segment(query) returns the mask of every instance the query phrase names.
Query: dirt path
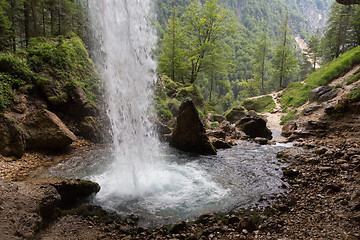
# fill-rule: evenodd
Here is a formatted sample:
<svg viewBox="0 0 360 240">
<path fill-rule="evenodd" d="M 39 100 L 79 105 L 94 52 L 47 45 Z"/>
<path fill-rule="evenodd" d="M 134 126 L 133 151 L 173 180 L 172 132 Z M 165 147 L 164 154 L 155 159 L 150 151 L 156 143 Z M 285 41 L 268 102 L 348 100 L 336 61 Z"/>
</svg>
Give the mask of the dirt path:
<svg viewBox="0 0 360 240">
<path fill-rule="evenodd" d="M 279 99 L 278 95 L 282 93 L 282 91 L 278 91 L 270 94 L 270 95 L 273 99 L 275 103 L 275 107 L 271 113 L 265 113 L 264 116 L 266 117 L 267 121 L 267 125 L 269 128 L 273 133 L 273 140 L 279 142 L 285 141 L 286 139 L 285 137 L 281 136 L 281 132 L 282 126 L 280 125 L 281 119 L 281 117 L 285 114 L 283 113 L 282 112 L 282 108 Z"/>
</svg>

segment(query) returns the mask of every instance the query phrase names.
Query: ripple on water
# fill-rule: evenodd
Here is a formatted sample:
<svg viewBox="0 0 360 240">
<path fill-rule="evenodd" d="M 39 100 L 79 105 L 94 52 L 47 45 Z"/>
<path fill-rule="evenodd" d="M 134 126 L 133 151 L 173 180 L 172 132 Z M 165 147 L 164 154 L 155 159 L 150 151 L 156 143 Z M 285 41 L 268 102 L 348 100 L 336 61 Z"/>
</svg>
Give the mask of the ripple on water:
<svg viewBox="0 0 360 240">
<path fill-rule="evenodd" d="M 263 145 L 247 142 L 239 142 L 239 144 L 230 149 L 219 151 L 217 156 L 202 156 L 184 153 L 163 145 L 160 158 L 164 161 L 141 168 L 142 170 L 136 174 L 136 179 L 127 172 L 132 171 L 131 166 L 122 166 L 120 171 L 111 171 L 114 169 L 112 157 L 107 149 L 85 151 L 63 163 L 50 168 L 44 175 L 56 176 L 68 178 L 74 177 L 88 179 L 98 182 L 102 190 L 92 199 L 92 203 L 99 205 L 108 210 L 114 211 L 123 216 L 134 214 L 140 216 L 140 224 L 149 225 L 170 224 L 182 220 L 191 220 L 204 213 L 219 211 L 227 211 L 237 207 L 247 207 L 257 202 L 262 196 L 282 193 L 284 183 L 281 179 L 282 175 L 281 167 L 276 157 L 277 152 L 289 146 L 285 144 Z"/>
</svg>

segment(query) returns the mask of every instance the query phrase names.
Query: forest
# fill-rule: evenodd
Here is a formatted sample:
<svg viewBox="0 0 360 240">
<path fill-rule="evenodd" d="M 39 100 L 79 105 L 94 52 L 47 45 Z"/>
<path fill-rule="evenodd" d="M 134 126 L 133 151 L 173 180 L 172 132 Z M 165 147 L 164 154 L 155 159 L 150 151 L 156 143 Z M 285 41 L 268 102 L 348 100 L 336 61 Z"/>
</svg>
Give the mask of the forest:
<svg viewBox="0 0 360 240">
<path fill-rule="evenodd" d="M 225 0 L 193 1 L 186 0 L 180 1 L 170 0 L 164 1 L 156 0 L 154 4 L 155 27 L 159 37 L 157 48 L 155 53 L 159 63 L 158 74 L 170 77 L 175 83 L 196 85 L 206 101 L 210 102 L 221 113 L 238 104 L 246 98 L 268 93 L 282 88 L 290 83 L 304 80 L 315 68 L 328 62 L 360 44 L 360 30 L 359 9 L 357 5 L 343 6 L 327 0 L 305 1 L 278 0 L 270 2 L 266 1 L 229 1 Z M 50 38 L 71 33 L 78 35 L 84 42 L 89 51 L 95 48 L 87 14 L 88 2 L 80 0 L 46 0 L 38 1 L 0 0 L 0 49 L 2 53 L 18 55 L 28 48 L 31 38 Z M 300 9 L 307 7 L 324 15 L 324 19 L 328 16 L 326 24 L 309 20 Z M 308 49 L 303 53 L 293 38 L 298 35 L 308 43 Z"/>
</svg>

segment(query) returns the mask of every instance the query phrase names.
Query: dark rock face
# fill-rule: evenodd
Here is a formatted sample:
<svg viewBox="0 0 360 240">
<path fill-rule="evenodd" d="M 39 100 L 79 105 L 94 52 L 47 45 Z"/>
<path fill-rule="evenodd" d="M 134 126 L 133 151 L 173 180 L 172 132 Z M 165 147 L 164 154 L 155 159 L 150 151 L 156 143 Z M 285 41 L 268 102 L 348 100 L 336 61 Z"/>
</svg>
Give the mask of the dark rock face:
<svg viewBox="0 0 360 240">
<path fill-rule="evenodd" d="M 235 123 L 240 120 L 240 119 L 246 115 L 246 109 L 244 107 L 240 106 L 239 107 L 235 107 L 225 116 L 227 120 L 231 123 Z"/>
<path fill-rule="evenodd" d="M 347 5 L 360 4 L 360 0 L 335 0 L 340 4 Z"/>
<path fill-rule="evenodd" d="M 206 131 L 201 121 L 200 120 L 198 112 L 192 100 L 189 98 L 183 101 L 179 109 L 179 113 L 176 120 L 176 125 L 171 136 L 170 145 L 183 151 L 196 153 L 203 154 L 208 154 L 215 155 L 216 151 L 210 142 L 206 135 Z"/>
<path fill-rule="evenodd" d="M 272 132 L 268 129 L 266 125 L 266 121 L 262 118 L 258 116 L 248 115 L 246 116 L 236 123 L 236 127 L 238 128 L 246 134 L 251 138 L 261 137 L 264 138 L 271 140 L 272 138 Z"/>
<path fill-rule="evenodd" d="M 93 142 L 100 142 L 103 140 L 103 136 L 102 132 L 103 127 L 99 121 L 99 119 L 93 116 L 87 116 L 83 118 L 78 125 L 78 130 L 79 130 L 78 134 L 86 139 L 87 139 Z"/>
<path fill-rule="evenodd" d="M 5 116 L 0 116 L 0 154 L 4 155 L 5 156 L 15 156 L 19 158 L 21 158 L 24 153 L 25 149 L 25 143 L 22 131 L 21 130 L 17 123 Z"/>
<path fill-rule="evenodd" d="M 231 148 L 231 145 L 228 143 L 219 139 L 216 139 L 213 143 L 212 141 L 213 146 L 217 149 L 224 149 Z"/>
<path fill-rule="evenodd" d="M 55 149 L 67 147 L 69 145 L 77 138 L 65 125 L 55 114 L 47 110 L 43 109 L 34 112 L 27 115 L 22 126 L 24 130 L 26 141 L 26 148 L 31 149 Z"/>
<path fill-rule="evenodd" d="M 326 85 L 317 88 L 309 92 L 309 101 L 312 102 L 324 102 L 333 99 L 335 96 L 336 98 L 336 92 L 334 92 L 332 87 L 328 85 Z"/>
</svg>

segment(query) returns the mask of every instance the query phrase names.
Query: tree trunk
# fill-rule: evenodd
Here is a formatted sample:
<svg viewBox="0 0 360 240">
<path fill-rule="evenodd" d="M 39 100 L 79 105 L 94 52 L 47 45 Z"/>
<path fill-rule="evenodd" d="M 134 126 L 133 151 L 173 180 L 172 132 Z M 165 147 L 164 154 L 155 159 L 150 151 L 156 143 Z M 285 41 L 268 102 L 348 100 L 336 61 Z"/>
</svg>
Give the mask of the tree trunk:
<svg viewBox="0 0 360 240">
<path fill-rule="evenodd" d="M 36 11 L 36 7 L 34 6 L 34 2 L 32 2 L 32 6 L 31 7 L 33 20 L 34 30 L 34 36 L 37 37 L 38 35 L 37 19 Z"/>
<path fill-rule="evenodd" d="M 14 1 L 12 1 L 10 2 L 11 10 L 11 16 L 10 14 L 11 22 L 11 31 L 12 47 L 13 51 L 16 52 L 16 38 L 15 21 L 15 6 Z"/>
<path fill-rule="evenodd" d="M 28 0 L 25 0 L 24 3 L 24 22 L 25 38 L 25 43 L 26 47 L 28 47 L 30 36 L 30 20 L 29 9 L 29 5 Z"/>
</svg>

